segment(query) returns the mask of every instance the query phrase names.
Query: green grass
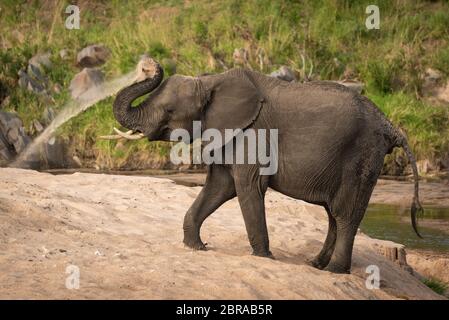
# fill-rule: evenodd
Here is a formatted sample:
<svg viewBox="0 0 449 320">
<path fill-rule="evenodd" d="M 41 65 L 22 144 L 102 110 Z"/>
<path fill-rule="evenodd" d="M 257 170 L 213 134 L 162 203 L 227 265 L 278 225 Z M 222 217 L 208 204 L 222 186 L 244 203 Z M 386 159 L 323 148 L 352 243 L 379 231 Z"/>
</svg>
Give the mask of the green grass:
<svg viewBox="0 0 449 320">
<path fill-rule="evenodd" d="M 161 61 L 168 76 L 175 72 L 171 61 L 176 61 L 176 73 L 195 75 L 207 72 L 218 73 L 234 66 L 232 55 L 235 48 L 245 47 L 249 50 L 248 66 L 255 70 L 268 73 L 285 64 L 299 71 L 303 68 L 302 54 L 306 58 L 307 69 L 313 64 L 313 79 L 343 79 L 348 73 L 366 84 L 365 94 L 378 104 L 391 120 L 407 132 L 413 149 L 419 159 L 438 159 L 449 151 L 448 108 L 430 104 L 420 97 L 423 81 L 421 76 L 428 66 L 441 71 L 446 80 L 449 74 L 449 2 L 379 0 L 381 20 L 380 30 L 367 30 L 365 26 L 365 8 L 373 1 L 300 1 L 239 0 L 159 1 L 106 1 L 82 2 L 80 30 L 67 30 L 64 26 L 66 1 L 11 1 L 2 1 L 0 14 L 1 44 L 9 49 L 0 50 L 0 80 L 8 86 L 11 99 L 7 109 L 17 111 L 28 129 L 33 119 L 40 119 L 48 102 L 16 87 L 17 73 L 35 53 L 49 51 L 52 55 L 53 66 L 48 74 L 52 86 L 57 83 L 63 87 L 62 93 L 53 95 L 55 101 L 52 106 L 56 111 L 69 99 L 68 88 L 70 81 L 79 70 L 74 65 L 76 53 L 88 44 L 101 43 L 111 49 L 111 57 L 102 68 L 109 79 L 134 69 L 141 54 L 148 53 Z M 157 157 L 167 157 L 168 146 L 160 143 L 130 142 L 117 148 L 116 143 L 97 140 L 98 135 L 111 133 L 112 126 L 117 126 L 111 111 L 112 98 L 98 104 L 67 123 L 60 131 L 80 153 L 90 154 L 104 165 L 119 167 L 140 153 L 153 154 Z M 69 58 L 65 61 L 59 57 L 59 50 L 69 49 Z"/>
<path fill-rule="evenodd" d="M 436 293 L 442 295 L 444 295 L 446 291 L 447 287 L 447 285 L 441 281 L 437 279 L 433 278 L 427 278 L 422 282 Z"/>
</svg>

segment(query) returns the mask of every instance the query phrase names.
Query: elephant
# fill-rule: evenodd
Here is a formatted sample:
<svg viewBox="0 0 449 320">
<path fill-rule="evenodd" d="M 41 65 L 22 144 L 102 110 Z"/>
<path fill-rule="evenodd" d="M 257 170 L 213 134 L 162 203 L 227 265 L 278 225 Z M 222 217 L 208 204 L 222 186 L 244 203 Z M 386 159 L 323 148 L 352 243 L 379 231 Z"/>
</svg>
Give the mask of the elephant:
<svg viewBox="0 0 449 320">
<path fill-rule="evenodd" d="M 144 78 L 119 91 L 113 103 L 113 113 L 119 124 L 130 130 L 120 135 L 131 139 L 145 137 L 150 141 L 170 141 L 172 131 L 182 128 L 193 136 L 193 121 L 201 121 L 202 130 L 213 128 L 221 132 L 227 128 L 242 132 L 251 129 L 278 129 L 278 169 L 273 175 L 260 175 L 260 163 L 245 163 L 233 164 L 213 163 L 207 165 L 207 178 L 201 191 L 185 215 L 183 223 L 184 245 L 197 250 L 206 250 L 206 246 L 201 239 L 200 230 L 204 220 L 225 202 L 237 196 L 253 255 L 274 258 L 270 250 L 265 211 L 264 197 L 268 187 L 290 197 L 324 207 L 328 217 L 328 231 L 322 249 L 310 263 L 314 267 L 336 273 L 350 273 L 354 239 L 383 166 L 385 155 L 390 154 L 395 147 L 402 147 L 412 167 L 414 182 L 414 191 L 411 209 L 411 224 L 418 237 L 416 217 L 423 209 L 419 200 L 419 178 L 415 158 L 402 131 L 394 127 L 376 105 L 364 96 L 344 86 L 329 81 L 287 82 L 247 69 L 235 68 L 219 74 L 207 74 L 195 77 L 178 75 L 173 75 L 164 79 L 163 67 L 149 56 L 141 66 Z M 223 142 L 213 150 L 223 148 L 237 137 L 232 135 L 231 139 Z M 142 101 L 133 107 L 133 101 L 148 94 Z"/>
</svg>

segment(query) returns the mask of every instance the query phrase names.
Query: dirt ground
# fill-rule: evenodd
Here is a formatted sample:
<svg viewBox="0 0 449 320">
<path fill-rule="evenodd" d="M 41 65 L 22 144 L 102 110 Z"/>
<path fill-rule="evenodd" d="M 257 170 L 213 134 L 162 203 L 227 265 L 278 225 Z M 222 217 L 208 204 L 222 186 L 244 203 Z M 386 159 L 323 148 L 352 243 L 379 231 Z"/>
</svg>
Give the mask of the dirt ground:
<svg viewBox="0 0 449 320">
<path fill-rule="evenodd" d="M 232 200 L 225 204 L 205 222 L 202 232 L 202 239 L 208 243 L 209 251 L 192 251 L 182 245 L 182 223 L 184 214 L 199 192 L 201 187 L 187 187 L 166 179 L 146 177 L 78 173 L 57 176 L 36 171 L 0 168 L 0 298 L 51 299 L 339 299 L 442 299 L 414 276 L 379 253 L 386 247 L 397 246 L 393 243 L 372 239 L 360 233 L 355 239 L 352 275 L 338 275 L 312 268 L 307 263 L 321 248 L 327 229 L 327 218 L 323 209 L 270 191 L 266 194 L 266 205 L 271 247 L 276 260 L 251 256 L 249 244 L 237 200 Z M 380 289 L 368 289 L 366 268 L 370 265 L 378 266 L 380 274 Z"/>
</svg>

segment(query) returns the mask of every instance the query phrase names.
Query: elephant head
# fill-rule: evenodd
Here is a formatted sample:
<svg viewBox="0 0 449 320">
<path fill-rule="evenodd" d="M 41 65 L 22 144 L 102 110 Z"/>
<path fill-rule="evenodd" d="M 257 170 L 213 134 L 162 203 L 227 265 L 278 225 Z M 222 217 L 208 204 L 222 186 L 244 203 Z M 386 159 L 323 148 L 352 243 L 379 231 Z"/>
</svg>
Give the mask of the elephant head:
<svg viewBox="0 0 449 320">
<path fill-rule="evenodd" d="M 113 105 L 114 115 L 118 122 L 124 127 L 131 130 L 127 133 L 122 133 L 121 136 L 130 137 L 130 132 L 137 132 L 139 137 L 146 137 L 151 141 L 170 141 L 170 133 L 176 129 L 185 129 L 193 137 L 193 121 L 202 121 L 202 129 L 213 128 L 220 130 L 229 129 L 245 129 L 256 119 L 262 104 L 262 99 L 259 91 L 243 70 L 235 69 L 222 74 L 194 77 L 175 75 L 163 80 L 163 70 L 159 63 L 147 57 L 139 65 L 141 75 L 139 81 L 123 89 L 118 93 Z M 147 94 L 150 94 L 143 101 L 136 106 L 132 106 L 133 101 Z"/>
</svg>

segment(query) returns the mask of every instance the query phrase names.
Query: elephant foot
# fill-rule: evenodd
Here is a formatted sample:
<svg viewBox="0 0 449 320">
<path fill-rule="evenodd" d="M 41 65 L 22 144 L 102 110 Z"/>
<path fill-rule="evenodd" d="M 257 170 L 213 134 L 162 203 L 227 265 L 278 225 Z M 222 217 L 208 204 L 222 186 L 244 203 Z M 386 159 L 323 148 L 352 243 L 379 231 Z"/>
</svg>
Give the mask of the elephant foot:
<svg viewBox="0 0 449 320">
<path fill-rule="evenodd" d="M 333 273 L 342 274 L 350 274 L 350 267 L 346 267 L 339 264 L 331 261 L 327 266 L 325 269 L 325 270 Z"/>
<path fill-rule="evenodd" d="M 207 251 L 207 246 L 206 248 L 207 243 L 205 244 L 199 239 L 193 240 L 187 239 L 185 238 L 183 242 L 186 246 L 194 250 L 198 250 Z"/>
<path fill-rule="evenodd" d="M 320 270 L 322 270 L 329 264 L 325 262 L 324 263 L 323 259 L 318 258 L 320 257 L 315 257 L 315 258 L 309 261 L 309 263 L 311 266 Z"/>
<path fill-rule="evenodd" d="M 253 251 L 252 254 L 254 256 L 269 258 L 275 260 L 276 260 L 274 256 L 271 252 L 271 251 L 267 250 L 269 251 Z"/>
</svg>

